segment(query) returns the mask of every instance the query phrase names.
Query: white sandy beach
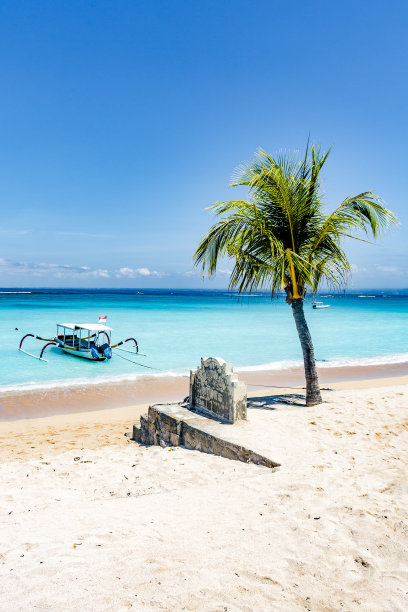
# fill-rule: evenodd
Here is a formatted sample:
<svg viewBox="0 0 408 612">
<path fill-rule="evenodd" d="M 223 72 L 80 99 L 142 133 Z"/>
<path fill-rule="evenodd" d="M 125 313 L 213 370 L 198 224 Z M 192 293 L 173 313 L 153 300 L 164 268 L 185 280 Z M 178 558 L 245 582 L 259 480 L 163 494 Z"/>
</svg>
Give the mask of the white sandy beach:
<svg viewBox="0 0 408 612">
<path fill-rule="evenodd" d="M 290 403 L 281 403 L 266 390 L 267 401 L 257 400 L 264 407 L 248 409 L 251 432 L 269 436 L 273 457 L 283 465 L 274 471 L 180 448 L 141 447 L 124 436 L 146 407 L 134 407 L 0 423 L 1 491 L 0 609 L 8 612 L 20 610 L 147 610 L 236 611 L 355 610 L 371 612 L 400 611 L 408 609 L 408 390 L 406 377 L 366 383 L 337 383 L 336 390 L 324 392 L 325 404 L 307 409 L 289 394 Z M 285 400 L 285 390 L 278 390 Z"/>
</svg>

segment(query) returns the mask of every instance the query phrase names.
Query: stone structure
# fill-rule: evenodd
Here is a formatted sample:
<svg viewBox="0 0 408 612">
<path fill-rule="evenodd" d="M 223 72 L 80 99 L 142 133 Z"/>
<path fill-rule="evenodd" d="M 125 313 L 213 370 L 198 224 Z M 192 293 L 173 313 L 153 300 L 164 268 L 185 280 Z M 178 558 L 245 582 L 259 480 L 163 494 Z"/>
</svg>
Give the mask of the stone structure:
<svg viewBox="0 0 408 612">
<path fill-rule="evenodd" d="M 188 449 L 197 450 L 235 460 L 264 466 L 272 469 L 281 465 L 268 457 L 268 452 L 251 450 L 243 444 L 245 437 L 245 431 L 233 431 L 230 425 L 224 424 L 192 411 L 185 405 L 175 404 L 160 404 L 150 406 L 147 415 L 140 417 L 140 427 L 133 425 L 133 440 L 144 444 L 166 446 L 183 446 Z M 243 423 L 244 430 L 248 424 Z"/>
<path fill-rule="evenodd" d="M 139 426 L 133 425 L 133 440 L 144 444 L 166 446 L 183 446 L 189 449 L 193 449 L 248 463 L 254 463 L 270 468 L 274 468 L 280 465 L 269 457 L 269 450 L 260 448 L 255 451 L 247 447 L 245 433 L 250 424 L 246 421 L 247 401 L 246 385 L 238 380 L 237 375 L 233 373 L 232 365 L 219 358 L 202 358 L 200 367 L 190 372 L 190 390 L 189 403 L 171 404 L 158 404 L 149 407 L 148 414 L 141 417 Z M 234 427 L 230 427 L 236 420 L 242 421 Z"/>
<path fill-rule="evenodd" d="M 201 366 L 190 372 L 190 394 L 189 401 L 190 405 L 203 411 L 207 412 L 224 421 L 229 423 L 233 423 L 240 419 L 246 419 L 247 403 L 247 392 L 245 383 L 238 381 L 237 375 L 233 373 L 233 369 L 232 364 L 226 362 L 220 358 L 201 358 Z"/>
</svg>

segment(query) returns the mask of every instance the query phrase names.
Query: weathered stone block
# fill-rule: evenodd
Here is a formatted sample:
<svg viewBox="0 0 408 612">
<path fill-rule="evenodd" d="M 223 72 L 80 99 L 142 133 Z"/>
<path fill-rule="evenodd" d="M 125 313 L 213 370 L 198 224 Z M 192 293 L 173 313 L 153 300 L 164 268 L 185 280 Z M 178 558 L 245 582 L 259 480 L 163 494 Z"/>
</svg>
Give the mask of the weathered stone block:
<svg viewBox="0 0 408 612">
<path fill-rule="evenodd" d="M 233 371 L 232 364 L 226 362 L 220 358 L 210 358 L 201 358 L 201 366 L 194 370 L 190 370 L 190 404 L 194 407 L 207 412 L 227 422 L 232 423 L 240 419 L 246 419 L 247 399 L 247 391 L 245 383 L 239 381 L 237 376 Z"/>
<path fill-rule="evenodd" d="M 141 428 L 135 425 L 133 425 L 133 429 L 132 440 L 137 442 L 141 442 L 142 432 Z"/>
<path fill-rule="evenodd" d="M 149 407 L 149 414 L 140 419 L 140 443 L 164 446 L 168 445 L 175 446 L 183 446 L 189 449 L 217 455 L 234 460 L 262 465 L 269 468 L 274 468 L 280 465 L 267 457 L 230 440 L 224 438 L 221 431 L 231 426 L 215 422 L 198 414 L 192 413 L 187 407 L 169 404 L 170 405 L 158 405 Z M 134 431 L 137 435 L 138 428 L 134 425 Z"/>
<path fill-rule="evenodd" d="M 174 433 L 171 433 L 169 439 L 171 445 L 174 446 L 179 446 L 180 444 L 180 436 Z"/>
</svg>

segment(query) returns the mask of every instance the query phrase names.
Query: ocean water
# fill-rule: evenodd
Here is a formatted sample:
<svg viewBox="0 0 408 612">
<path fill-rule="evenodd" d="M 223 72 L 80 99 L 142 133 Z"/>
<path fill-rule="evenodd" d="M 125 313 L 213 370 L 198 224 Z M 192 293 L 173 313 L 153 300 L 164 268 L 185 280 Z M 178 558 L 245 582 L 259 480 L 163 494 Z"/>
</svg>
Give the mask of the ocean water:
<svg viewBox="0 0 408 612">
<path fill-rule="evenodd" d="M 263 295 L 240 298 L 230 293 L 219 291 L 138 290 L 17 290 L 5 289 L 0 292 L 0 332 L 1 346 L 0 391 L 78 384 L 89 384 L 110 380 L 129 380 L 148 375 L 180 375 L 199 364 L 201 356 L 219 356 L 232 362 L 236 369 L 282 369 L 302 364 L 302 354 L 291 310 L 282 297 L 274 301 Z M 305 301 L 305 312 L 314 343 L 316 358 L 323 367 L 408 362 L 408 296 L 382 295 L 363 297 L 356 295 L 335 295 L 320 299 L 331 306 L 326 309 L 314 310 L 310 299 Z M 46 352 L 47 363 L 29 357 L 17 350 L 21 338 L 26 332 L 52 338 L 56 332 L 56 323 L 68 321 L 79 322 L 98 322 L 99 315 L 108 315 L 107 323 L 113 330 L 113 342 L 132 336 L 137 337 L 140 352 L 149 354 L 145 357 L 115 352 L 111 361 L 91 362 L 69 356 L 56 347 L 49 347 Z M 24 344 L 24 349 L 39 355 L 43 343 L 28 337 Z"/>
</svg>

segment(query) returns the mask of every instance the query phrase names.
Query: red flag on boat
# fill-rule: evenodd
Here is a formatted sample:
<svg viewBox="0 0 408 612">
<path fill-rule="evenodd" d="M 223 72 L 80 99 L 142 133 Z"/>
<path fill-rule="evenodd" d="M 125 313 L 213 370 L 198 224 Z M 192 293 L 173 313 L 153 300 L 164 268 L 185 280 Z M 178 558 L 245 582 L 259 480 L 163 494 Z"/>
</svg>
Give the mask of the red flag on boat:
<svg viewBox="0 0 408 612">
<path fill-rule="evenodd" d="M 107 316 L 105 315 L 101 316 L 99 316 L 99 323 L 104 324 L 108 323 L 107 322 Z"/>
</svg>

